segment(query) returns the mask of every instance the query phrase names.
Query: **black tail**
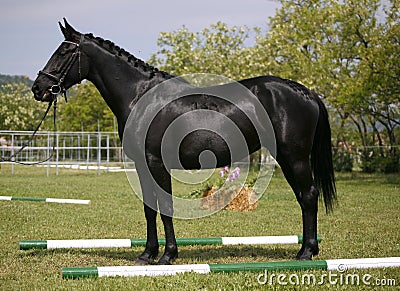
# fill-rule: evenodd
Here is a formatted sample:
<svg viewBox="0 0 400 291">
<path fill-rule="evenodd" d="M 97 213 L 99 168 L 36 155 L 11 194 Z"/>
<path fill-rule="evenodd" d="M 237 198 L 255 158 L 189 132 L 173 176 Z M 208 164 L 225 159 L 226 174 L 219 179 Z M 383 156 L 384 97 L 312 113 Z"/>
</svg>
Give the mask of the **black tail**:
<svg viewBox="0 0 400 291">
<path fill-rule="evenodd" d="M 336 200 L 336 193 L 335 178 L 333 166 L 332 155 L 331 130 L 329 122 L 327 109 L 317 94 L 315 94 L 315 98 L 319 106 L 319 117 L 315 134 L 311 155 L 311 163 L 315 183 L 320 192 L 322 191 L 325 206 L 327 213 L 333 209 L 333 205 Z"/>
</svg>

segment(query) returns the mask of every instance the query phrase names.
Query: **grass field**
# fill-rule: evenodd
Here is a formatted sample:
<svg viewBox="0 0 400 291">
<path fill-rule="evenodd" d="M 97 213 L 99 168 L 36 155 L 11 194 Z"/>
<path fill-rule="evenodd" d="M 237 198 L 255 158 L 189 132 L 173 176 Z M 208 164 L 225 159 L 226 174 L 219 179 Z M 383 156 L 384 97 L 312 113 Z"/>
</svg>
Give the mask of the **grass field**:
<svg viewBox="0 0 400 291">
<path fill-rule="evenodd" d="M 48 197 L 83 199 L 92 199 L 91 205 L 66 205 L 49 203 L 14 201 L 0 201 L 0 290 L 62 289 L 97 290 L 213 290 L 284 289 L 288 287 L 292 289 L 315 288 L 307 285 L 290 286 L 288 275 L 301 277 L 304 273 L 316 275 L 317 280 L 328 273 L 324 271 L 276 272 L 285 274 L 288 286 L 283 286 L 274 281 L 272 285 L 260 285 L 257 281 L 258 272 L 220 273 L 204 275 L 190 273 L 166 277 L 104 278 L 90 278 L 75 280 L 61 279 L 60 273 L 61 267 L 120 265 L 131 265 L 143 248 L 119 249 L 60 250 L 36 250 L 22 251 L 18 249 L 18 241 L 31 239 L 126 238 L 145 237 L 145 223 L 142 204 L 132 192 L 124 173 L 103 173 L 99 178 L 96 172 L 90 173 L 68 170 L 60 170 L 60 175 L 47 177 L 43 168 L 29 167 L 16 167 L 16 173 L 12 176 L 9 166 L 3 165 L 0 171 L 0 196 Z M 319 216 L 319 233 L 323 239 L 320 245 L 321 252 L 316 259 L 400 256 L 400 177 L 396 175 L 367 175 L 355 173 L 339 175 L 337 183 L 339 203 L 333 214 L 326 215 L 321 204 Z M 177 237 L 201 237 L 279 235 L 290 235 L 301 234 L 301 213 L 293 194 L 279 170 L 274 174 L 270 186 L 255 211 L 247 212 L 221 211 L 212 216 L 194 220 L 175 220 Z M 298 250 L 298 245 L 279 246 L 195 246 L 181 247 L 177 264 L 198 263 L 225 263 L 293 260 Z M 368 287 L 360 281 L 360 285 L 330 284 L 326 280 L 320 289 L 364 290 L 370 288 L 381 290 L 396 289 L 396 287 L 379 287 L 375 284 L 393 278 L 398 289 L 400 285 L 400 270 L 392 268 L 371 270 L 348 270 L 348 274 L 357 274 L 360 279 L 366 274 L 372 275 Z M 174 190 L 183 194 L 187 191 L 182 185 L 174 184 Z M 159 219 L 159 234 L 164 233 Z"/>
</svg>

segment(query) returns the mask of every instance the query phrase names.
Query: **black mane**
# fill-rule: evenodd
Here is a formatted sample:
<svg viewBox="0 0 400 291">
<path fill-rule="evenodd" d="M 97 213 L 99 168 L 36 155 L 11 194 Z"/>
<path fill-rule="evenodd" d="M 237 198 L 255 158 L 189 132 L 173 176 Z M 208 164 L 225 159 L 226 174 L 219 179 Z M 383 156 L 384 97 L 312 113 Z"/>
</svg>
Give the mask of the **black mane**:
<svg viewBox="0 0 400 291">
<path fill-rule="evenodd" d="M 143 61 L 122 48 L 121 48 L 111 41 L 109 40 L 105 40 L 100 37 L 96 37 L 91 33 L 85 35 L 86 37 L 96 42 L 97 44 L 111 53 L 122 58 L 123 59 L 132 66 L 136 68 L 140 68 L 143 72 L 149 72 L 149 78 L 152 78 L 158 74 L 167 79 L 175 77 L 174 76 L 166 72 L 159 70 Z"/>
</svg>

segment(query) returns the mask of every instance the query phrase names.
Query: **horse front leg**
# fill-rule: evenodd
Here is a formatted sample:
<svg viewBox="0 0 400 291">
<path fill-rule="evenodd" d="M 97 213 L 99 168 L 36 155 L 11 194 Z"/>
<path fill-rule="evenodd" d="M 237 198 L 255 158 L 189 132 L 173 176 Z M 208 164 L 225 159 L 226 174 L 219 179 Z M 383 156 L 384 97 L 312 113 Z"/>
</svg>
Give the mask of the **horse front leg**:
<svg viewBox="0 0 400 291">
<path fill-rule="evenodd" d="M 159 252 L 159 245 L 158 240 L 156 223 L 157 211 L 157 199 L 156 194 L 154 190 L 153 180 L 149 176 L 146 170 L 143 170 L 142 165 L 138 163 L 136 167 L 140 182 L 142 190 L 145 217 L 146 219 L 146 246 L 144 251 L 138 258 L 135 263 L 142 265 L 148 264 L 152 264 L 157 257 Z"/>
<path fill-rule="evenodd" d="M 166 241 L 165 250 L 163 255 L 157 264 L 170 264 L 178 257 L 178 252 L 172 218 L 173 216 L 172 190 L 171 179 L 170 175 L 163 164 L 150 159 L 147 162 L 148 169 L 143 169 L 138 164 L 137 169 L 142 189 L 145 215 L 147 226 L 147 238 L 145 251 L 140 255 L 136 263 L 141 264 L 146 264 L 153 263 L 154 259 L 158 256 L 158 251 L 159 247 L 156 224 L 157 209 L 160 211 L 165 233 Z"/>
<path fill-rule="evenodd" d="M 147 233 L 146 246 L 144 251 L 138 258 L 135 263 L 141 265 L 152 264 L 157 257 L 158 256 L 159 248 L 156 225 L 156 220 L 157 212 L 145 203 L 144 204 L 144 209 L 147 227 Z"/>
<path fill-rule="evenodd" d="M 178 256 L 178 250 L 175 236 L 172 218 L 172 216 L 161 214 L 161 218 L 164 225 L 164 228 L 166 240 L 165 250 L 163 255 L 158 262 L 159 265 L 168 265 L 175 261 Z"/>
<path fill-rule="evenodd" d="M 163 254 L 158 263 L 160 265 L 166 265 L 170 264 L 175 261 L 178 256 L 178 250 L 175 235 L 173 223 L 173 207 L 172 192 L 171 177 L 169 173 L 162 164 L 156 166 L 151 169 L 152 174 L 155 179 L 157 184 L 156 188 L 157 196 L 157 200 L 162 221 L 164 226 L 165 236 L 166 241 L 164 254 Z"/>
</svg>

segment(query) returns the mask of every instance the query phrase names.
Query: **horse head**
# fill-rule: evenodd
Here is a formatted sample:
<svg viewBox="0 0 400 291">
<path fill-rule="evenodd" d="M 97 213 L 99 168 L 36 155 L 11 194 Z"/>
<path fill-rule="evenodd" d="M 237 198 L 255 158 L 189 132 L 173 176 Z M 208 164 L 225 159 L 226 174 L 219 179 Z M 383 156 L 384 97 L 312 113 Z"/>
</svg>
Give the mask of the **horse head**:
<svg viewBox="0 0 400 291">
<path fill-rule="evenodd" d="M 59 22 L 60 27 L 65 39 L 55 51 L 45 66 L 39 73 L 32 87 L 32 91 L 36 100 L 46 102 L 51 102 L 60 94 L 65 93 L 67 89 L 85 79 L 88 72 L 88 59 L 82 51 L 82 47 L 85 36 L 77 31 L 64 19 L 64 26 Z"/>
</svg>

